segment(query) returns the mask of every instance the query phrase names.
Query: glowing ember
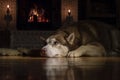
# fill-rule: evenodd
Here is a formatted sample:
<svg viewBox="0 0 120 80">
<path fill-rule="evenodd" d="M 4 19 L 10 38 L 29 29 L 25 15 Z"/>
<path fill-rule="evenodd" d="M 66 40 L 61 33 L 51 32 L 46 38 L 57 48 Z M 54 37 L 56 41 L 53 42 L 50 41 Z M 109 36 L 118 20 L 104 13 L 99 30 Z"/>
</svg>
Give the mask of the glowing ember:
<svg viewBox="0 0 120 80">
<path fill-rule="evenodd" d="M 36 8 L 32 9 L 31 10 L 29 14 L 28 22 L 49 22 L 49 19 L 45 17 L 45 10 L 43 8 L 39 10 L 40 9 L 34 9 Z"/>
</svg>

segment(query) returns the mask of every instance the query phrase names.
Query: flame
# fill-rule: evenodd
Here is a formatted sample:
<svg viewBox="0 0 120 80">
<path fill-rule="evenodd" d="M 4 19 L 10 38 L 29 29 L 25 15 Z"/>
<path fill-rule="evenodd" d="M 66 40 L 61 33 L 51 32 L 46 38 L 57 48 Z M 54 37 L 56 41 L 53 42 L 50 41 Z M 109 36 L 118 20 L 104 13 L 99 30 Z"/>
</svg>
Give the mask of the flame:
<svg viewBox="0 0 120 80">
<path fill-rule="evenodd" d="M 34 16 L 37 16 L 37 22 L 49 22 L 49 20 L 45 17 L 44 10 L 43 8 L 40 13 L 39 10 L 35 9 L 31 9 L 30 13 L 29 14 L 28 22 L 34 22 Z"/>
<path fill-rule="evenodd" d="M 7 9 L 8 8 L 11 6 L 7 5 Z"/>
<path fill-rule="evenodd" d="M 71 13 L 71 11 L 72 10 L 68 9 L 68 13 Z"/>
</svg>

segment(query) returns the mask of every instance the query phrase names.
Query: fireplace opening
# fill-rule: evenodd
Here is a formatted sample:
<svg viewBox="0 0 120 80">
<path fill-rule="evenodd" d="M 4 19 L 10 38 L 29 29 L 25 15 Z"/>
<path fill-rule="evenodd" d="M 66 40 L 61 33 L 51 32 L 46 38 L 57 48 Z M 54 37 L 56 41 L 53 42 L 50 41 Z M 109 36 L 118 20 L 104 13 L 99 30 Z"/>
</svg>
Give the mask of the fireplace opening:
<svg viewBox="0 0 120 80">
<path fill-rule="evenodd" d="M 29 23 L 34 22 L 40 22 L 38 23 L 47 22 L 45 23 L 49 22 L 49 18 L 48 18 L 50 14 L 51 13 L 46 12 L 46 10 L 42 7 L 38 5 L 37 7 L 37 4 L 33 3 L 34 4 L 30 6 L 32 6 L 29 11 L 28 16 L 28 22 L 31 22 Z"/>
<path fill-rule="evenodd" d="M 56 1 L 57 0 L 18 0 L 17 3 L 17 28 L 19 30 L 54 30 L 58 28 L 59 28 L 59 27 L 61 24 L 61 4 L 60 0 Z"/>
</svg>

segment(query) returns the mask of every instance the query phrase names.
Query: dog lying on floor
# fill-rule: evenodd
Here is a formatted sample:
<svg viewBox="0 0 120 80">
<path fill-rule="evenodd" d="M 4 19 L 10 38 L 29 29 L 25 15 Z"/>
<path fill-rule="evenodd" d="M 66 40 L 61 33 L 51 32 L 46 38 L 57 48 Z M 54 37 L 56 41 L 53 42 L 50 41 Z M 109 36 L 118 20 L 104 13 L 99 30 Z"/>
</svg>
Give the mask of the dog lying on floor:
<svg viewBox="0 0 120 80">
<path fill-rule="evenodd" d="M 108 28 L 109 28 L 108 25 L 105 24 L 100 22 L 92 21 L 82 21 L 80 22 L 71 24 L 64 26 L 55 33 L 49 37 L 48 37 L 46 41 L 47 43 L 47 45 L 46 45 L 42 48 L 43 52 L 42 54 L 44 54 L 48 57 L 72 57 L 89 56 L 104 56 L 106 55 L 106 51 L 102 43 L 101 44 L 101 40 L 105 38 L 106 33 L 105 33 Z"/>
</svg>

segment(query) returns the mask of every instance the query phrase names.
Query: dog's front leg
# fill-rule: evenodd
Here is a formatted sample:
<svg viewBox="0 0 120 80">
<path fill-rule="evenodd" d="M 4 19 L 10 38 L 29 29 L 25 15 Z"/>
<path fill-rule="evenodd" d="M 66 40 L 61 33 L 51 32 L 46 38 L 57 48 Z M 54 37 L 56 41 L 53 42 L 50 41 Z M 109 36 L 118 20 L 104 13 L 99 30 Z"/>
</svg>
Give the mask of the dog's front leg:
<svg viewBox="0 0 120 80">
<path fill-rule="evenodd" d="M 69 52 L 67 57 L 79 57 L 84 55 L 96 57 L 95 56 L 97 57 L 98 56 L 104 56 L 106 53 L 105 49 L 104 48 L 104 47 L 99 44 L 98 43 L 96 47 L 96 45 L 92 45 L 88 44 L 89 45 L 83 45 L 78 48 L 75 50 Z"/>
<path fill-rule="evenodd" d="M 67 56 L 68 57 L 78 57 L 82 56 L 85 52 L 84 46 L 80 46 L 80 47 L 74 50 L 69 52 Z"/>
</svg>

